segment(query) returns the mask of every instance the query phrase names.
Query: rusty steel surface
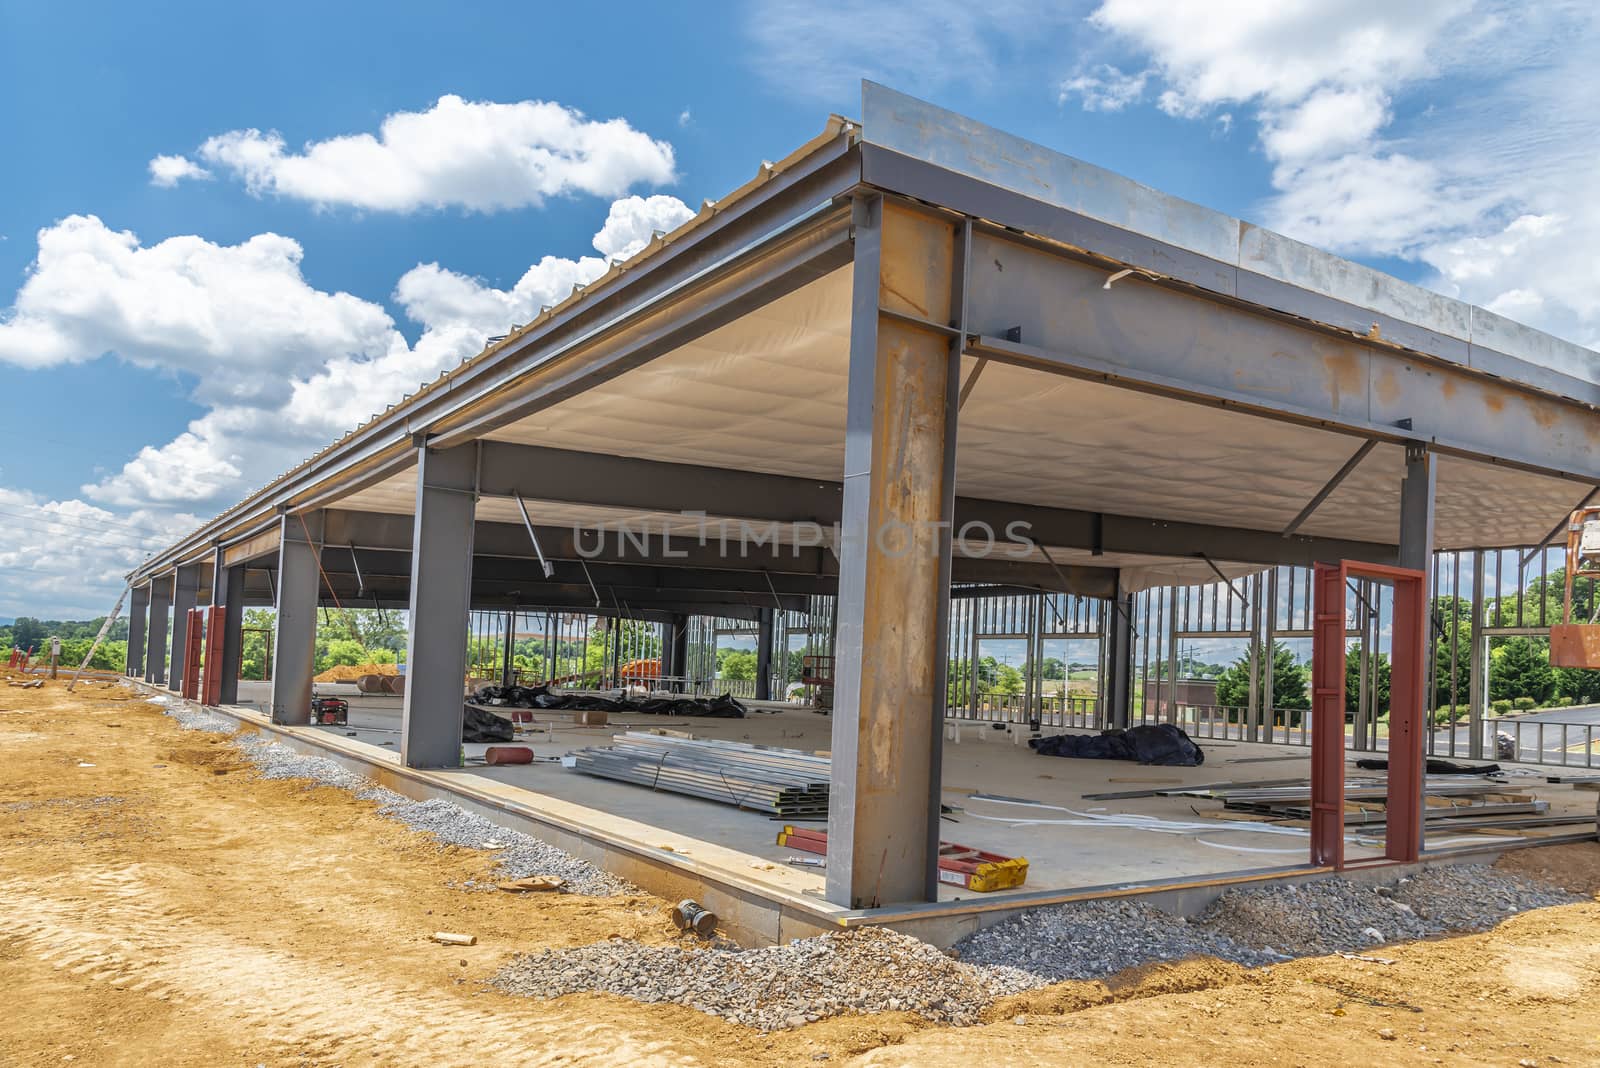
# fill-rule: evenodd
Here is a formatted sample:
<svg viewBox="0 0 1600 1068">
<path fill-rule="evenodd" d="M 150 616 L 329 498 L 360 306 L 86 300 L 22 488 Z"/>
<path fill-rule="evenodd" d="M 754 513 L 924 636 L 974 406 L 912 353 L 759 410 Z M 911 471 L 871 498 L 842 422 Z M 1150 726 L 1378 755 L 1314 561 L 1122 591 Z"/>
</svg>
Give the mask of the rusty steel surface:
<svg viewBox="0 0 1600 1068">
<path fill-rule="evenodd" d="M 1311 718 L 1312 726 L 1310 856 L 1311 864 L 1340 868 L 1344 866 L 1344 719 L 1346 664 L 1345 645 L 1345 574 L 1342 565 L 1318 564 L 1314 572 L 1314 597 Z"/>
<path fill-rule="evenodd" d="M 828 833 L 836 846 L 827 879 L 828 900 L 855 908 L 927 899 L 932 889 L 929 825 L 937 820 L 937 759 L 944 695 L 935 693 L 945 640 L 939 626 L 941 601 L 948 595 L 949 533 L 939 528 L 953 473 L 947 469 L 947 435 L 953 428 L 951 361 L 947 335 L 880 313 L 880 309 L 941 325 L 949 320 L 955 236 L 952 226 L 883 206 L 876 199 L 857 205 L 856 319 L 853 325 L 844 499 L 833 737 L 835 772 Z"/>
</svg>

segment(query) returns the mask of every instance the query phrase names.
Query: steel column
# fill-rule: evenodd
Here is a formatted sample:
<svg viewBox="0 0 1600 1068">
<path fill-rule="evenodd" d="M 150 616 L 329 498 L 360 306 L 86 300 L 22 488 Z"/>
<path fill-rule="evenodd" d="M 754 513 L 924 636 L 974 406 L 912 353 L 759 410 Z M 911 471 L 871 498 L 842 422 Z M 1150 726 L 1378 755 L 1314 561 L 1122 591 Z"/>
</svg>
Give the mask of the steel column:
<svg viewBox="0 0 1600 1068">
<path fill-rule="evenodd" d="M 272 699 L 271 716 L 275 723 L 300 724 L 309 723 L 315 659 L 315 642 L 320 582 L 318 562 L 324 517 L 319 511 L 307 515 L 287 514 L 281 517 L 278 569 L 277 609 L 273 637 Z"/>
<path fill-rule="evenodd" d="M 1484 721 L 1488 698 L 1488 637 L 1482 633 L 1485 614 L 1485 557 L 1482 549 L 1473 552 L 1469 642 L 1469 759 L 1480 760 L 1484 758 Z"/>
<path fill-rule="evenodd" d="M 131 596 L 125 672 L 129 677 L 140 678 L 144 674 L 146 625 L 151 596 L 151 586 L 147 585 L 133 587 Z"/>
<path fill-rule="evenodd" d="M 167 676 L 169 613 L 172 605 L 174 576 L 168 575 L 151 579 L 150 588 L 150 615 L 147 633 L 144 678 L 146 682 L 159 686 L 165 685 Z"/>
<path fill-rule="evenodd" d="M 200 572 L 200 564 L 178 566 L 175 573 L 172 604 L 174 622 L 171 635 L 171 668 L 170 675 L 174 688 L 178 688 L 186 676 L 186 663 L 189 646 L 188 621 L 190 611 L 197 605 Z"/>
<path fill-rule="evenodd" d="M 769 608 L 758 609 L 755 688 L 754 699 L 759 700 L 771 700 L 771 680 L 773 665 L 774 623 L 774 610 Z"/>
<path fill-rule="evenodd" d="M 462 715 L 466 669 L 466 628 L 469 614 L 476 490 L 477 452 L 474 444 L 446 450 L 419 447 L 410 593 L 407 672 L 401 747 L 402 762 L 408 767 L 452 767 L 460 765 Z"/>
<path fill-rule="evenodd" d="M 890 205 L 874 195 L 854 202 L 855 252 L 832 747 L 833 774 L 826 897 L 838 905 L 863 907 L 936 898 L 940 743 L 945 708 L 946 630 L 954 488 L 953 451 L 959 387 L 958 357 L 951 341 L 959 240 L 952 225 Z"/>
<path fill-rule="evenodd" d="M 224 554 L 220 548 L 215 555 L 212 585 L 212 605 L 222 609 L 218 616 L 222 632 L 219 658 L 215 669 L 220 680 L 216 691 L 217 703 L 223 705 L 236 704 L 238 700 L 238 680 L 242 650 L 242 627 L 245 597 L 245 570 L 243 565 L 225 566 Z M 208 663 L 206 671 L 211 672 L 212 666 Z"/>
<path fill-rule="evenodd" d="M 509 687 L 515 683 L 515 671 L 513 661 L 515 642 L 515 625 L 517 616 L 515 611 L 504 613 L 504 625 L 501 682 L 502 686 Z"/>
<path fill-rule="evenodd" d="M 1106 603 L 1106 610 L 1109 617 L 1107 626 L 1109 675 L 1107 691 L 1107 714 L 1103 721 L 1103 726 L 1125 729 L 1131 725 L 1132 705 L 1131 686 L 1134 650 L 1134 630 L 1133 623 L 1134 599 L 1132 594 L 1120 594 L 1113 600 Z"/>
</svg>

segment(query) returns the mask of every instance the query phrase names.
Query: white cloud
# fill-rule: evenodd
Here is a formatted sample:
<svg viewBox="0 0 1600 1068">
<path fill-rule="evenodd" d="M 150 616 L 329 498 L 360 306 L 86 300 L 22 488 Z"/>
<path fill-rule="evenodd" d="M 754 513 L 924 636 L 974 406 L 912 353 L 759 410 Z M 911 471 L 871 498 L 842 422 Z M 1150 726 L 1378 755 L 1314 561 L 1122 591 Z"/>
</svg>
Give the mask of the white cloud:
<svg viewBox="0 0 1600 1068">
<path fill-rule="evenodd" d="M 74 215 L 38 232 L 38 254 L 12 307 L 0 317 L 0 360 L 31 368 L 86 361 L 111 351 L 138 365 L 190 372 L 201 379 L 200 400 L 282 398 L 284 379 L 309 373 L 332 356 L 373 357 L 392 345 L 392 325 L 383 308 L 345 293 L 328 293 L 312 288 L 300 274 L 301 246 L 291 238 L 265 233 L 228 247 L 193 236 L 173 237 L 145 247 L 132 231 L 112 231 L 98 217 Z"/>
<path fill-rule="evenodd" d="M 161 513 L 143 510 L 118 514 L 77 500 L 50 500 L 25 491 L 0 487 L 0 527 L 6 534 L 0 541 L 0 616 L 34 615 L 46 618 L 91 618 L 108 613 L 123 583 L 122 576 L 149 553 L 197 526 L 196 516 L 182 513 Z"/>
<path fill-rule="evenodd" d="M 377 135 L 358 133 L 312 142 L 295 152 L 277 131 L 238 129 L 209 138 L 196 153 L 204 162 L 243 181 L 250 192 L 377 211 L 403 212 L 450 207 L 486 212 L 536 206 L 550 197 L 579 193 L 615 198 L 637 184 L 661 185 L 674 180 L 674 153 L 669 143 L 651 138 L 621 119 L 598 121 L 557 103 L 540 101 L 510 103 L 476 102 L 447 94 L 424 112 L 396 112 L 383 120 Z"/>
<path fill-rule="evenodd" d="M 686 106 L 680 113 L 678 117 L 678 125 L 681 127 L 687 127 L 692 121 L 692 117 L 691 110 Z"/>
<path fill-rule="evenodd" d="M 1186 118 L 1253 111 L 1276 192 L 1259 209 L 1268 226 L 1344 253 L 1406 257 L 1432 268 L 1425 283 L 1591 346 L 1600 337 L 1600 199 L 1594 198 L 1593 162 L 1600 157 L 1600 114 L 1590 102 L 1600 97 L 1600 8 L 1578 0 L 1530 6 L 1503 0 L 1358 0 L 1337 4 L 1267 0 L 1222 0 L 1207 4 L 1171 4 L 1157 0 L 1103 0 L 1089 19 L 1105 35 L 1093 48 L 1121 47 L 1117 69 L 1141 69 L 1160 84 L 1158 107 Z"/>
<path fill-rule="evenodd" d="M 1118 111 L 1135 102 L 1142 96 L 1148 77 L 1146 72 L 1128 74 L 1108 64 L 1101 64 L 1090 71 L 1078 74 L 1062 82 L 1060 89 L 1060 101 L 1064 102 L 1073 97 L 1079 98 L 1084 109 L 1091 111 Z"/>
<path fill-rule="evenodd" d="M 142 557 L 127 546 L 131 529 L 89 539 L 48 525 L 32 513 L 40 509 L 112 528 L 134 524 L 181 534 L 289 468 L 483 347 L 488 336 L 506 332 L 605 272 L 608 259 L 631 255 L 657 230 L 672 229 L 693 213 L 675 197 L 631 197 L 616 201 L 593 239 L 598 256 L 540 258 L 507 290 L 434 264 L 419 265 L 399 278 L 392 297 L 423 333 L 410 345 L 381 305 L 350 295 L 311 288 L 300 273 L 301 248 L 289 238 L 266 234 L 229 247 L 187 235 L 144 246 L 133 233 L 113 231 L 93 216 L 73 216 L 39 232 L 39 256 L 10 309 L 0 315 L 0 357 L 27 370 L 89 360 L 109 351 L 147 367 L 190 373 L 207 411 L 170 442 L 146 446 L 114 472 L 80 489 L 86 500 L 40 501 L 20 491 L 0 489 L 0 512 L 27 514 L 28 521 L 0 516 L 9 538 L 0 544 L 0 614 L 81 614 L 114 596 L 122 574 Z M 12 525 L 39 527 L 72 544 L 55 555 L 68 564 L 35 561 L 50 541 L 10 536 Z M 48 566 L 48 582 L 31 573 Z"/>
<path fill-rule="evenodd" d="M 186 157 L 178 155 L 158 155 L 149 162 L 148 166 L 151 177 L 151 184 L 161 187 L 172 187 L 177 185 L 179 181 L 186 179 L 206 179 L 211 177 L 210 172 Z"/>
</svg>

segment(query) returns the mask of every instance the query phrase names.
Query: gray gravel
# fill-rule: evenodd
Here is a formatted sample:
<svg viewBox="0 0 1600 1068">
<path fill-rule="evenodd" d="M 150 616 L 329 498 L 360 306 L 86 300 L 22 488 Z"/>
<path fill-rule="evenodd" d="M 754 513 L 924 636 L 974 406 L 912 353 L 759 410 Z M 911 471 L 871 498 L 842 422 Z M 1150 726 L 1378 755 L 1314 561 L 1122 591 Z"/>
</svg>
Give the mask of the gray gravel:
<svg viewBox="0 0 1600 1068">
<path fill-rule="evenodd" d="M 225 734 L 234 734 L 239 728 L 239 724 L 230 718 L 201 709 L 193 709 L 181 704 L 171 705 L 165 697 L 151 699 L 150 703 L 164 704 L 164 714 L 176 720 L 182 728 L 210 733 Z"/>
<path fill-rule="evenodd" d="M 970 1026 L 995 998 L 1043 984 L 1037 977 L 1009 968 L 982 968 L 959 962 L 916 938 L 879 928 L 864 928 L 799 940 L 783 946 L 749 950 L 705 948 L 689 944 L 650 947 L 625 939 L 516 957 L 491 982 L 497 989 L 522 996 L 551 997 L 582 991 L 610 992 L 644 1002 L 675 1002 L 764 1031 L 787 1028 L 846 1013 L 909 1011 L 939 1022 Z"/>
<path fill-rule="evenodd" d="M 1391 884 L 1365 885 L 1343 880 L 1325 880 L 1294 886 L 1229 889 L 1197 921 L 1249 945 L 1269 948 L 1293 956 L 1355 951 L 1382 944 L 1455 932 L 1484 930 L 1518 912 L 1583 900 L 1558 888 L 1483 865 L 1458 865 L 1435 868 Z"/>
<path fill-rule="evenodd" d="M 331 759 L 304 754 L 252 732 L 233 739 L 232 743 L 255 767 L 260 777 L 276 780 L 307 780 L 307 787 L 329 786 L 350 791 L 361 799 L 377 801 L 379 813 L 432 836 L 442 845 L 497 851 L 496 879 L 516 879 L 538 874 L 558 875 L 564 881 L 563 892 L 595 896 L 642 894 L 638 888 L 566 852 L 522 832 L 502 827 L 443 800 L 415 801 L 377 784 Z M 165 712 L 186 729 L 233 734 L 239 727 L 234 720 L 212 713 L 172 704 Z M 462 889 L 493 889 L 493 883 L 467 882 Z"/>
<path fill-rule="evenodd" d="M 961 960 L 976 964 L 1016 967 L 1046 982 L 1099 979 L 1133 966 L 1205 956 L 1217 957 L 1254 967 L 1285 959 L 1282 954 L 1240 943 L 1221 931 L 1204 927 L 1149 905 L 1126 899 L 1105 899 L 1037 909 L 1014 916 L 966 937 L 954 947 Z"/>
</svg>

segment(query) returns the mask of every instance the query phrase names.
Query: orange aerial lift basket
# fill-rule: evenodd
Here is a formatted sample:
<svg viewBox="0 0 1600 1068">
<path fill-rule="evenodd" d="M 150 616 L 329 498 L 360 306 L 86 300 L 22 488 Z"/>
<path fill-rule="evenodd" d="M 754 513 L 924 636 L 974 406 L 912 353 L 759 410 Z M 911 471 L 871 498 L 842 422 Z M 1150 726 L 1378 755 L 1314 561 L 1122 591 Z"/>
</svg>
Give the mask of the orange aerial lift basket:
<svg viewBox="0 0 1600 1068">
<path fill-rule="evenodd" d="M 1551 627 L 1550 662 L 1553 666 L 1575 668 L 1600 668 L 1600 598 L 1592 589 L 1590 616 L 1587 621 L 1573 622 L 1574 581 L 1580 578 L 1600 579 L 1600 505 L 1578 508 L 1572 515 L 1567 530 L 1564 600 L 1560 622 Z"/>
</svg>

